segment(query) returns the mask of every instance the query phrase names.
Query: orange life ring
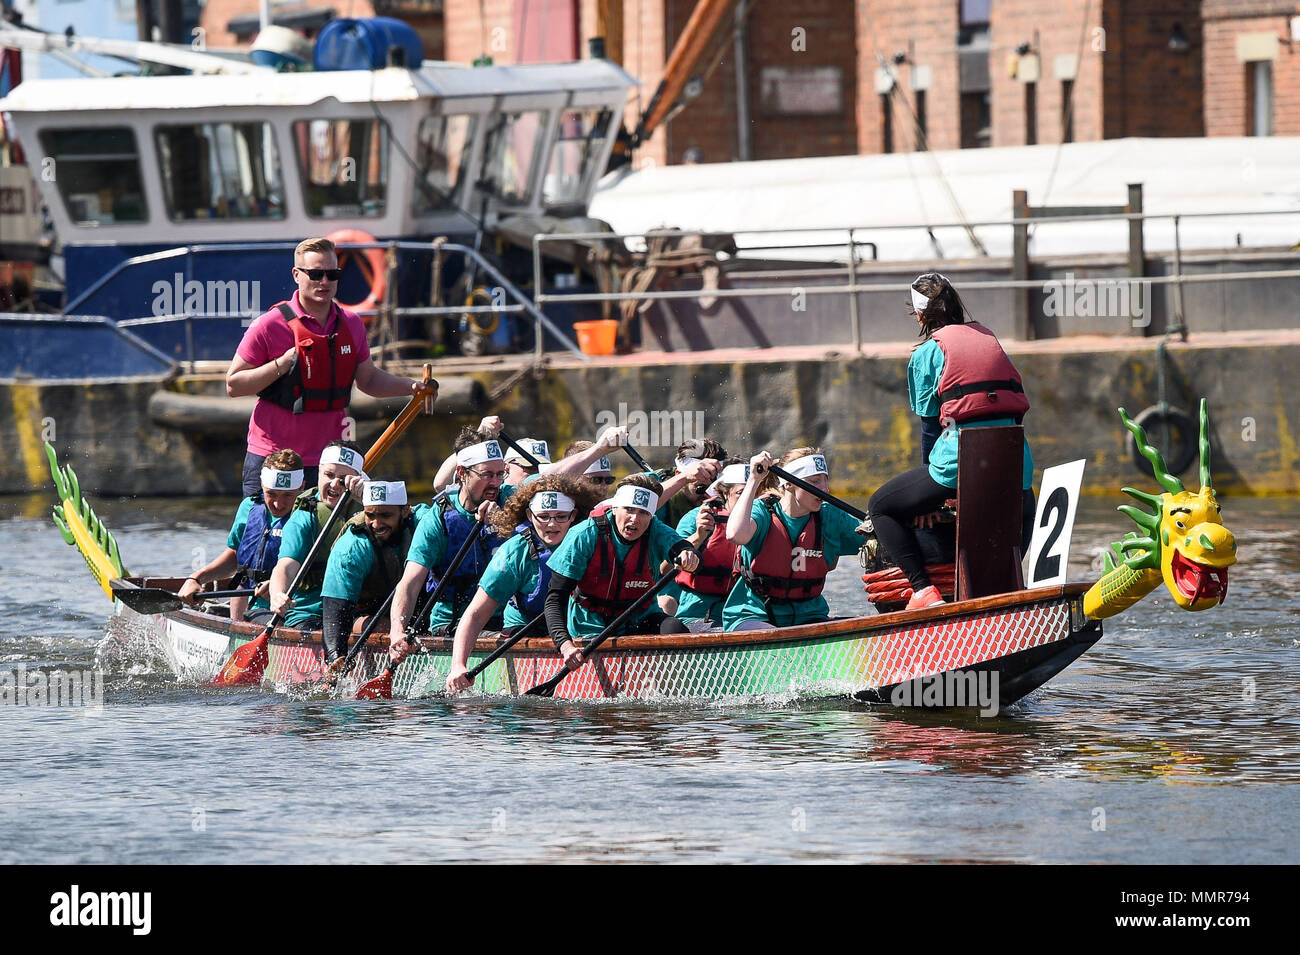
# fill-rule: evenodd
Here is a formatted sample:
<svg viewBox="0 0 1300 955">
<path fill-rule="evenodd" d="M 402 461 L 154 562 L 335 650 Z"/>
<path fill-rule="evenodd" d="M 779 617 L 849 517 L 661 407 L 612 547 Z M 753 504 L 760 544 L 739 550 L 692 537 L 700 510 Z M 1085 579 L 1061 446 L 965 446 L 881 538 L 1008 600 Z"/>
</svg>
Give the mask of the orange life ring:
<svg viewBox="0 0 1300 955">
<path fill-rule="evenodd" d="M 344 308 L 354 311 L 362 311 L 377 308 L 383 300 L 386 290 L 387 268 L 385 251 L 381 247 L 357 250 L 340 250 L 338 256 L 338 264 L 341 269 L 352 252 L 361 252 L 357 264 L 369 283 L 369 291 L 367 297 L 355 304 L 339 303 Z M 329 234 L 327 238 L 336 245 L 348 243 L 363 244 L 375 244 L 376 238 L 360 229 L 341 229 Z M 368 324 L 374 316 L 362 315 L 363 321 Z"/>
</svg>

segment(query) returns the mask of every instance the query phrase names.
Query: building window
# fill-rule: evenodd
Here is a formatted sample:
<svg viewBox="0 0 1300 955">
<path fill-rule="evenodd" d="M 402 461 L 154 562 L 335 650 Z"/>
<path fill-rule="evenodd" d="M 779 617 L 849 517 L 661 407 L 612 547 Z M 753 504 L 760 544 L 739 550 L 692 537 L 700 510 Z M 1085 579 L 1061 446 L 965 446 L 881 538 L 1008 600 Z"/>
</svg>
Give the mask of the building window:
<svg viewBox="0 0 1300 955">
<path fill-rule="evenodd" d="M 990 14 L 991 0 L 960 0 L 959 9 L 960 24 L 962 27 L 987 25 L 990 21 Z"/>
<path fill-rule="evenodd" d="M 991 120 L 990 95 L 987 91 L 981 92 L 976 91 L 961 93 L 961 148 L 985 148 L 991 146 Z"/>
<path fill-rule="evenodd" d="M 294 123 L 294 138 L 299 165 L 302 174 L 306 211 L 309 216 L 327 218 L 378 217 L 385 213 L 389 146 L 387 124 L 371 119 L 300 120 Z"/>
<path fill-rule="evenodd" d="M 915 93 L 915 102 L 917 125 L 917 142 L 916 147 L 918 151 L 928 150 L 928 137 L 926 91 L 918 89 Z"/>
<path fill-rule="evenodd" d="M 1073 99 L 1074 79 L 1062 80 L 1062 142 L 1069 143 L 1074 142 L 1074 108 Z"/>
<path fill-rule="evenodd" d="M 279 162 L 270 126 L 264 123 L 213 123 L 156 127 L 155 135 L 169 217 L 174 221 L 283 218 L 285 213 Z"/>
<path fill-rule="evenodd" d="M 1255 136 L 1273 136 L 1273 81 L 1272 60 L 1260 60 L 1247 63 L 1248 135 Z"/>
<path fill-rule="evenodd" d="M 882 120 L 882 153 L 888 154 L 894 152 L 891 95 L 887 93 L 879 95 Z"/>
<path fill-rule="evenodd" d="M 39 136 L 45 155 L 54 160 L 57 185 L 70 219 L 78 226 L 93 226 L 148 221 L 148 212 L 143 191 L 139 154 L 134 131 L 128 127 L 101 127 L 97 128 L 41 130 Z"/>
<path fill-rule="evenodd" d="M 585 205 L 586 194 L 583 186 L 589 179 L 603 151 L 612 116 L 608 109 L 589 108 L 565 110 L 561 115 L 556 139 L 543 183 L 543 204 L 549 207 L 578 203 Z"/>
<path fill-rule="evenodd" d="M 464 180 L 475 131 L 476 117 L 468 114 L 443 116 L 427 116 L 421 122 L 417 133 L 416 154 L 417 167 L 422 176 L 423 186 L 418 178 L 412 201 L 412 214 L 419 216 L 458 208 L 455 197 L 460 185 Z"/>
<path fill-rule="evenodd" d="M 1026 145 L 1032 145 L 1037 143 L 1037 115 L 1036 92 L 1036 83 L 1028 82 L 1024 84 L 1025 89 L 1024 104 L 1025 102 Z"/>
</svg>

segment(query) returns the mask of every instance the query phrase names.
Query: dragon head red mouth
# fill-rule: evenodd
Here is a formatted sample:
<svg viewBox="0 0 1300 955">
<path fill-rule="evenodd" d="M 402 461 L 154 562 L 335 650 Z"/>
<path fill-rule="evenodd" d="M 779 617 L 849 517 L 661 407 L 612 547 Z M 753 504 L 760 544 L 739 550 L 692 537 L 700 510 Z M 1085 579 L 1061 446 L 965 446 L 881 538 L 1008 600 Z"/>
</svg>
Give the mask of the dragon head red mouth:
<svg viewBox="0 0 1300 955">
<path fill-rule="evenodd" d="M 1171 569 L 1174 583 L 1182 597 L 1187 601 L 1187 606 L 1194 606 L 1200 602 L 1212 600 L 1217 604 L 1221 604 L 1226 597 L 1228 582 L 1228 574 L 1227 567 L 1215 567 L 1195 561 L 1174 550 L 1172 554 Z"/>
</svg>

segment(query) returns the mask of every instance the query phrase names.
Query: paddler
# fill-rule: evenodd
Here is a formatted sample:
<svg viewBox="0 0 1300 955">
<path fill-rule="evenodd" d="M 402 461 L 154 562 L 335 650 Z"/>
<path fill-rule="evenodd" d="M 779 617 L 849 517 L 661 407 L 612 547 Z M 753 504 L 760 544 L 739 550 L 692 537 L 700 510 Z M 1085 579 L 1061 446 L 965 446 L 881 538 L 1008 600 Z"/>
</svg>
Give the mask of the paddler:
<svg viewBox="0 0 1300 955">
<path fill-rule="evenodd" d="M 965 428 L 1020 424 L 1029 405 L 1020 376 L 995 336 L 987 327 L 969 320 L 962 300 L 945 275 L 931 272 L 919 276 L 910 287 L 909 307 L 918 320 L 923 341 L 912 353 L 908 369 L 910 405 L 922 421 L 922 466 L 891 479 L 873 494 L 867 507 L 879 543 L 908 578 L 913 592 L 906 609 L 919 609 L 944 603 L 942 595 L 931 583 L 913 526 L 915 520 L 933 512 L 954 495 L 957 484 L 958 433 Z M 1023 495 L 1022 547 L 1028 545 L 1035 508 L 1032 488 L 1033 462 L 1027 440 L 1024 446 L 1022 480 Z"/>
<path fill-rule="evenodd" d="M 830 620 L 829 607 L 822 593 L 827 575 L 841 557 L 856 554 L 862 543 L 856 519 L 805 490 L 776 479 L 769 469 L 776 462 L 765 450 L 750 459 L 750 474 L 727 519 L 726 538 L 738 547 L 740 577 L 725 601 L 722 616 L 725 631 L 774 628 Z M 779 464 L 789 473 L 824 491 L 830 491 L 827 459 L 819 448 L 799 447 L 786 453 Z M 777 491 L 777 496 L 760 496 L 767 491 Z"/>
<path fill-rule="evenodd" d="M 261 491 L 244 499 L 238 509 L 227 539 L 227 546 L 219 556 L 186 580 L 178 592 L 178 598 L 193 607 L 201 597 L 200 587 L 210 581 L 223 579 L 234 574 L 236 587 L 254 585 L 258 590 L 247 612 L 248 598 L 231 598 L 230 619 L 265 623 L 272 615 L 266 593 L 270 586 L 270 576 L 277 562 L 283 530 L 304 483 L 305 476 L 302 458 L 292 449 L 283 449 L 268 455 L 260 472 Z"/>
<path fill-rule="evenodd" d="M 285 626 L 307 629 L 319 627 L 321 615 L 321 588 L 330 549 L 347 527 L 346 521 L 362 509 L 362 496 L 366 477 L 362 469 L 364 454 L 354 442 L 334 441 L 322 451 L 317 486 L 297 497 L 293 512 L 283 529 L 278 560 L 271 576 L 270 605 L 273 612 L 285 614 Z M 350 493 L 353 499 L 333 526 L 292 598 L 286 592 L 343 493 Z"/>
<path fill-rule="evenodd" d="M 671 473 L 665 473 L 661 480 L 664 485 L 665 493 L 661 505 L 660 519 L 676 527 L 687 513 L 695 510 L 705 501 L 707 489 L 717 477 L 728 455 L 724 447 L 717 441 L 709 438 L 684 441 L 677 449 Z M 673 478 L 684 478 L 680 483 Z"/>
<path fill-rule="evenodd" d="M 504 458 L 507 468 L 506 483 L 515 486 L 521 485 L 530 478 L 539 474 L 542 466 L 552 464 L 548 444 L 545 440 L 526 437 L 515 440 L 518 446 L 529 453 L 537 463 L 530 463 L 516 447 L 509 446 L 505 449 Z"/>
<path fill-rule="evenodd" d="M 682 572 L 675 578 L 679 589 L 675 615 L 693 629 L 721 626 L 723 605 L 736 580 L 735 561 L 736 545 L 727 540 L 726 533 L 728 519 L 742 492 L 749 475 L 749 466 L 738 458 L 725 459 L 720 476 L 705 489 L 702 504 L 684 515 L 676 529 L 700 555 L 700 566 L 693 572 Z"/>
<path fill-rule="evenodd" d="M 426 625 L 436 636 L 449 634 L 471 600 L 479 579 L 502 540 L 491 523 L 500 506 L 516 489 L 505 483 L 506 470 L 500 441 L 465 428 L 455 444 L 454 487 L 439 496 L 420 521 L 391 609 L 390 635 L 393 659 L 400 661 L 410 647 L 405 639 L 408 625 L 414 633 L 424 632 L 426 621 L 408 621 L 424 593 L 432 590 L 445 575 L 452 574 L 452 581 L 431 609 Z M 449 564 L 473 530 L 477 539 L 457 568 Z M 475 521 L 481 521 L 483 525 L 474 531 Z M 488 626 L 500 626 L 499 617 Z"/>
<path fill-rule="evenodd" d="M 574 476 L 547 474 L 521 487 L 494 519 L 501 536 L 513 535 L 496 552 L 484 573 L 474 597 L 458 625 L 446 687 L 452 693 L 468 689 L 467 662 L 474 642 L 498 609 L 504 604 L 504 633 L 512 634 L 543 612 L 551 576 L 548 564 L 552 553 L 576 524 L 584 520 L 600 499 L 598 493 Z M 546 633 L 545 623 L 533 629 L 538 634 Z"/>
<path fill-rule="evenodd" d="M 347 532 L 341 535 L 330 553 L 322 586 L 323 639 L 326 663 L 332 671 L 346 654 L 348 638 L 357 619 L 375 613 L 397 585 L 419 521 L 430 505 L 422 504 L 409 505 L 405 482 L 366 481 L 363 492 L 363 510 L 348 521 Z"/>
<path fill-rule="evenodd" d="M 552 573 L 545 604 L 547 627 L 566 665 L 575 670 L 582 662 L 582 651 L 573 641 L 597 636 L 674 564 L 690 572 L 698 568 L 699 557 L 676 531 L 655 517 L 662 485 L 651 475 L 636 473 L 621 479 L 612 498 L 570 532 L 552 554 L 548 565 Z M 680 620 L 663 612 L 652 601 L 620 629 L 622 633 L 682 633 L 688 630 Z"/>
</svg>

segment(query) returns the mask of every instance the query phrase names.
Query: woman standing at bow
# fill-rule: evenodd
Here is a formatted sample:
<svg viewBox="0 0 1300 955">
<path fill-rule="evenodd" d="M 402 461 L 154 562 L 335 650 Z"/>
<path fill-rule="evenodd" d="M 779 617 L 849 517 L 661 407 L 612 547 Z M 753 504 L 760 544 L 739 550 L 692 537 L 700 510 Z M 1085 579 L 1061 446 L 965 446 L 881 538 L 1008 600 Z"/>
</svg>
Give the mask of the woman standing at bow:
<svg viewBox="0 0 1300 955">
<path fill-rule="evenodd" d="M 946 277 L 935 272 L 919 275 L 910 288 L 909 313 L 915 315 L 924 341 L 913 350 L 908 369 L 910 405 L 922 422 L 922 466 L 891 479 L 872 496 L 867 507 L 880 544 L 908 578 L 913 592 L 906 609 L 919 609 L 944 603 L 941 593 L 932 585 L 912 525 L 917 518 L 933 512 L 954 495 L 957 484 L 958 432 L 968 427 L 1020 424 L 1029 406 L 1019 375 L 991 330 L 969 319 L 961 298 Z M 1022 535 L 1026 544 L 1034 516 L 1033 461 L 1027 441 L 1023 456 L 1024 521 Z"/>
</svg>

